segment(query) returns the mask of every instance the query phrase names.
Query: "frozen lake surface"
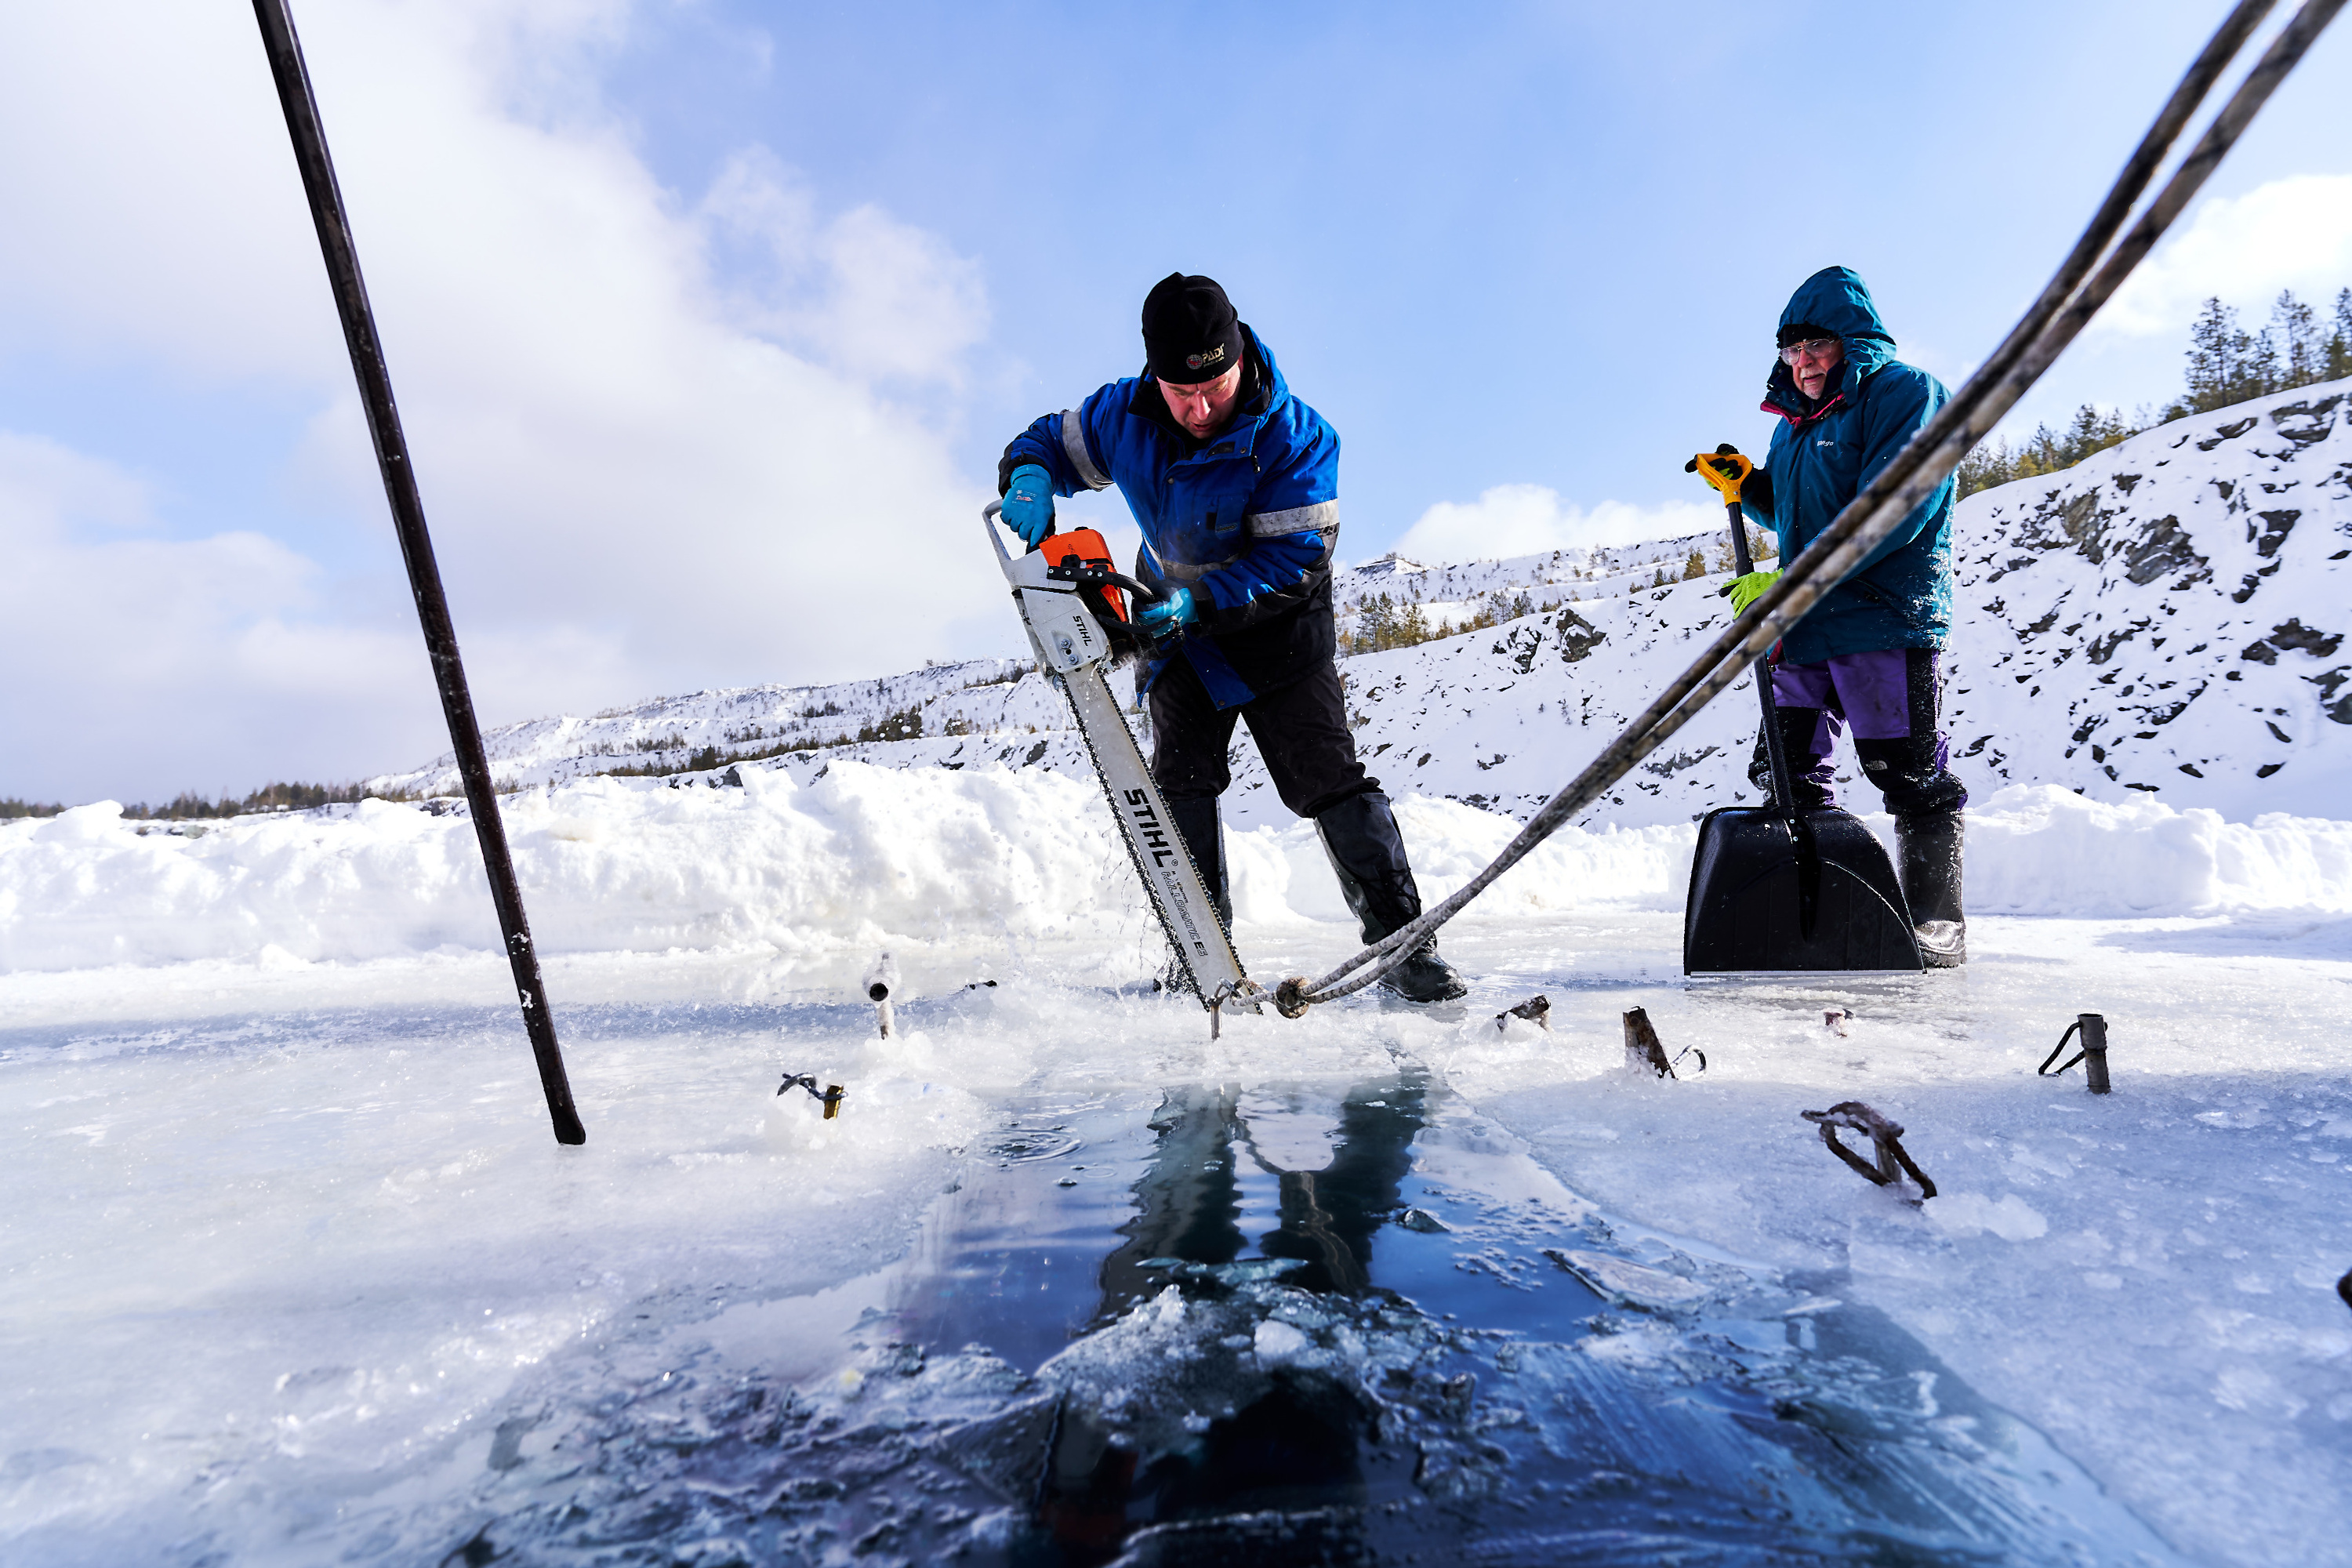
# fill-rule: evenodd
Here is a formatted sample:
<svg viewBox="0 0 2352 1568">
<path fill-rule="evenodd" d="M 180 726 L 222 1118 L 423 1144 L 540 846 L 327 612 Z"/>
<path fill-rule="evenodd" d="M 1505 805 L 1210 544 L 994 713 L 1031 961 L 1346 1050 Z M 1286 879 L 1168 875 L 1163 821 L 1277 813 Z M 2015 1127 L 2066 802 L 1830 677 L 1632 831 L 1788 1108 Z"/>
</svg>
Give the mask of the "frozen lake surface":
<svg viewBox="0 0 2352 1568">
<path fill-rule="evenodd" d="M 2352 1320 L 2333 1285 L 2352 1261 L 2345 926 L 2333 917 L 1977 921 L 1969 969 L 1927 976 L 1685 982 L 1668 913 L 1463 918 L 1447 946 L 1479 983 L 1467 1005 L 1435 1015 L 1372 1001 L 1234 1022 L 1213 1046 L 1198 1012 L 1090 975 L 1106 941 L 930 947 L 910 966 L 898 1039 L 874 1038 L 871 1011 L 763 954 L 584 955 L 556 960 L 550 977 L 591 1142 L 554 1146 L 496 960 L 446 955 L 347 964 L 207 963 L 0 977 L 0 1096 L 21 1153 L 0 1176 L 8 1397 L 0 1412 L 0 1538 L 12 1563 L 926 1562 L 1391 1561 L 2326 1562 L 2340 1552 L 2352 1476 Z M 1895 1118 L 1942 1194 L 1920 1208 L 1834 1163 L 1798 1111 L 1858 1097 Z M 1255 973 L 1317 969 L 1353 946 L 1341 926 L 1296 919 L 1240 932 Z M 2032 1071 L 2075 1012 L 2108 1016 L 2116 1093 Z M 1618 1015 L 1636 1005 L 1709 1068 L 1685 1082 L 1625 1073 Z M 774 1089 L 785 1070 L 852 1086 L 838 1120 Z M 1492 1015 L 1538 991 L 1554 1003 L 1549 1032 Z"/>
</svg>

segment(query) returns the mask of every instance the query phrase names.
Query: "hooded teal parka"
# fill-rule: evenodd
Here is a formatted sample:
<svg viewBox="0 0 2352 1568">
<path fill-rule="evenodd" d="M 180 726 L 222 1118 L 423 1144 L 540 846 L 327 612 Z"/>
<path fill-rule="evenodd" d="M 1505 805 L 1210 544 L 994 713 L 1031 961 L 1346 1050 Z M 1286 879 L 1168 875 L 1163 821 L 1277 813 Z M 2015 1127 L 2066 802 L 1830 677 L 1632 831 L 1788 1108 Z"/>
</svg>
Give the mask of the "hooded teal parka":
<svg viewBox="0 0 2352 1568">
<path fill-rule="evenodd" d="M 1832 331 L 1843 342 L 1843 361 L 1816 403 L 1798 389 L 1790 367 L 1776 359 L 1762 407 L 1783 421 L 1772 434 L 1762 486 L 1749 479 L 1742 508 L 1750 520 L 1776 531 L 1783 566 L 1801 553 L 1947 402 L 1949 394 L 1937 377 L 1893 357 L 1895 345 L 1861 277 L 1847 268 L 1831 267 L 1804 280 L 1790 299 L 1780 325 L 1809 324 Z M 1782 658 L 1790 663 L 1814 664 L 1837 656 L 1895 647 L 1944 647 L 1949 634 L 1953 595 L 1951 520 L 1957 487 L 1949 478 L 1868 555 L 1862 565 L 1821 600 L 1783 640 Z"/>
</svg>

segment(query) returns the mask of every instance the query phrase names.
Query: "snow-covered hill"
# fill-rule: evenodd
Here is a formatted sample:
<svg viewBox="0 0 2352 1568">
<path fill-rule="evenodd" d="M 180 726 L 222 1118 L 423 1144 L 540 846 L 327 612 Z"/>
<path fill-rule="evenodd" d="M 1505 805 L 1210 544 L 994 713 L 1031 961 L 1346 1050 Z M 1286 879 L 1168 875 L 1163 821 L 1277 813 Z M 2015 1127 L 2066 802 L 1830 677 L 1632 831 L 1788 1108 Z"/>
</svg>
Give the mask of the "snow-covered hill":
<svg viewBox="0 0 2352 1568">
<path fill-rule="evenodd" d="M 2112 802 L 2139 793 L 2243 819 L 2269 811 L 2340 816 L 2352 735 L 2352 658 L 2342 648 L 2352 583 L 2352 382 L 2278 395 L 2151 430 L 2066 472 L 1970 496 L 1958 509 L 1958 605 L 1947 700 L 1958 767 L 1981 796 L 2007 784 L 2054 784 Z M 1605 743 L 1728 617 L 1719 575 L 1651 588 L 1638 567 L 1560 606 L 1479 634 L 1353 658 L 1345 665 L 1360 745 L 1388 783 L 1525 816 Z M 1681 820 L 1743 796 L 1756 720 L 1752 689 L 1742 683 L 1635 773 L 1591 819 L 1641 824 Z M 1518 583 L 1539 594 L 1559 580 L 1539 557 L 1488 566 L 1483 584 Z M 1445 573 L 1395 574 L 1391 592 L 1452 597 Z M 1688 548 L 1680 540 L 1653 554 L 1671 562 Z"/>
<path fill-rule="evenodd" d="M 485 735 L 486 748 L 501 787 L 543 785 L 603 774 L 641 776 L 716 771 L 742 761 L 771 762 L 804 779 L 836 756 L 887 765 L 964 767 L 982 761 L 1056 773 L 1087 769 L 1062 698 L 1022 660 L 983 659 L 940 664 L 882 679 L 817 685 L 772 685 L 701 691 L 610 709 L 590 717 L 560 716 L 501 727 Z M 1339 572 L 1334 588 L 1342 634 L 1354 630 L 1375 598 L 1420 605 L 1430 624 L 1466 622 L 1481 612 L 1507 616 L 1577 599 L 1619 595 L 1664 574 L 1678 578 L 1693 551 L 1720 556 L 1724 542 L 1685 537 L 1628 546 L 1564 551 L 1505 561 L 1428 567 L 1392 555 Z M 451 754 L 421 767 L 370 779 L 377 793 L 432 796 L 463 792 Z"/>
<path fill-rule="evenodd" d="M 2143 795 L 2243 820 L 2269 811 L 2341 816 L 2341 777 L 2352 752 L 2352 653 L 2344 650 L 2352 531 L 2352 384 L 2336 382 L 2162 426 L 2066 471 L 1971 496 L 1958 510 L 1958 617 L 1946 697 L 1958 767 L 1980 797 L 2008 784 L 2053 784 L 2109 802 Z M 1495 626 L 1341 661 L 1360 748 L 1390 791 L 1430 794 L 1523 816 L 1575 773 L 1726 621 L 1727 540 L 1706 536 L 1434 567 L 1391 557 L 1342 571 L 1334 587 L 1345 630 L 1360 626 L 1375 600 L 1420 607 L 1430 626 L 1500 614 Z M 542 784 L 618 769 L 665 773 L 756 757 L 805 779 L 837 756 L 892 766 L 1000 765 L 1085 775 L 1087 765 L 1057 694 L 1017 662 L 990 659 L 832 686 L 768 686 L 666 699 L 585 719 L 556 718 L 494 731 L 488 744 L 502 784 Z M 1587 826 L 1678 823 L 1750 795 L 1744 771 L 1756 724 L 1752 687 L 1743 681 L 1589 815 Z M 1286 821 L 1245 731 L 1237 738 L 1229 819 L 1240 826 Z M 457 791 L 447 758 L 375 783 L 425 795 Z M 1708 574 L 1684 578 L 1696 552 Z"/>
</svg>

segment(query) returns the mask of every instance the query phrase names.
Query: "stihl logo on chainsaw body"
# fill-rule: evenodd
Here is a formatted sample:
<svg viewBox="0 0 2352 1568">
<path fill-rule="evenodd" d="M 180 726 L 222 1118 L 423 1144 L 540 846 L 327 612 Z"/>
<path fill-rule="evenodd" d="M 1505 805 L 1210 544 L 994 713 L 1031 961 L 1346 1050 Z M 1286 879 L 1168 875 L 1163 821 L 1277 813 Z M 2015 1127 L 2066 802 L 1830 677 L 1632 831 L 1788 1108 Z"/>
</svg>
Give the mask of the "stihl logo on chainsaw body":
<svg viewBox="0 0 2352 1568">
<path fill-rule="evenodd" d="M 1175 853 L 1167 837 L 1166 831 L 1150 805 L 1147 792 L 1136 789 L 1126 791 L 1126 798 L 1138 826 L 1141 843 L 1151 857 L 1155 866 L 1163 865 L 1175 858 Z"/>
</svg>

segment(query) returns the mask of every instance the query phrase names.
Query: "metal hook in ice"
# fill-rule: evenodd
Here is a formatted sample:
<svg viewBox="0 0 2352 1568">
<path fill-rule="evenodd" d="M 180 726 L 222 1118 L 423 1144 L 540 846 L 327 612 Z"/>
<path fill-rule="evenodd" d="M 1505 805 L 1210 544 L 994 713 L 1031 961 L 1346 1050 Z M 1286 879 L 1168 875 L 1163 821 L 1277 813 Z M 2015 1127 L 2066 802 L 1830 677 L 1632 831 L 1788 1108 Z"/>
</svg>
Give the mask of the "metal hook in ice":
<svg viewBox="0 0 2352 1568">
<path fill-rule="evenodd" d="M 2037 1076 L 2063 1074 L 2078 1062 L 2084 1062 L 2090 1093 L 2103 1095 L 2112 1091 L 2106 1059 L 2107 1042 L 2104 1015 L 2084 1012 L 2069 1026 L 2058 1043 L 2037 1069 Z M 2082 1050 L 2053 1071 L 2052 1066 L 2079 1029 L 2082 1039 Z"/>
<path fill-rule="evenodd" d="M 1494 1016 L 1498 1030 L 1507 1030 L 1509 1018 L 1515 1016 L 1530 1021 L 1546 1031 L 1549 1030 L 1549 1016 L 1550 1006 L 1547 995 L 1537 994 L 1527 1001 L 1509 1007 Z"/>
<path fill-rule="evenodd" d="M 1675 1067 L 1686 1058 L 1696 1056 L 1698 1072 L 1706 1070 L 1706 1058 L 1696 1047 L 1686 1047 L 1670 1059 L 1644 1009 L 1637 1007 L 1623 1013 L 1625 1060 L 1628 1069 L 1649 1071 L 1660 1079 L 1679 1079 Z"/>
<path fill-rule="evenodd" d="M 877 958 L 861 981 L 868 997 L 876 1005 L 879 1033 L 882 1037 L 888 1038 L 894 1035 L 894 1018 L 891 999 L 901 983 L 898 967 L 891 952 L 885 949 Z"/>
<path fill-rule="evenodd" d="M 1262 989 L 1245 977 L 1237 983 L 1221 983 L 1208 997 L 1207 1005 L 1211 1020 L 1213 1042 L 1221 1038 L 1222 1007 L 1229 1003 L 1254 1008 L 1265 996 Z"/>
<path fill-rule="evenodd" d="M 1823 1142 L 1845 1163 L 1877 1185 L 1893 1185 L 1906 1173 L 1920 1187 L 1920 1202 L 1937 1195 L 1937 1189 L 1898 1142 L 1905 1130 L 1863 1101 L 1840 1102 L 1825 1111 L 1802 1110 L 1801 1117 L 1817 1124 Z M 1872 1138 L 1876 1165 L 1864 1162 L 1835 1136 L 1838 1126 L 1862 1132 Z"/>
<path fill-rule="evenodd" d="M 835 1119 L 840 1104 L 845 1098 L 845 1089 L 840 1085 L 828 1085 L 820 1091 L 813 1074 L 792 1075 L 787 1073 L 776 1094 L 782 1096 L 793 1087 L 803 1088 L 824 1106 L 824 1120 Z"/>
</svg>

